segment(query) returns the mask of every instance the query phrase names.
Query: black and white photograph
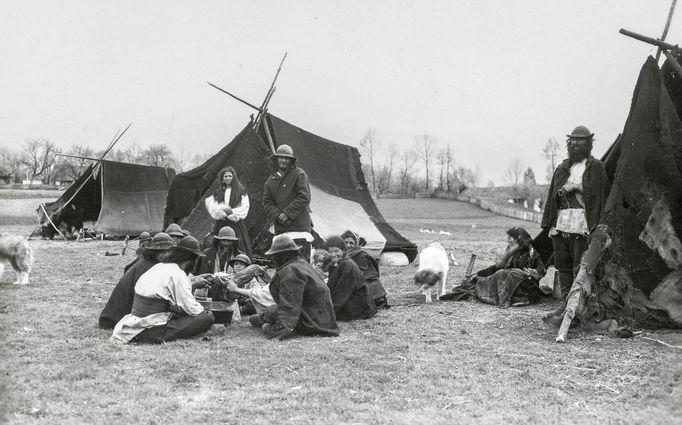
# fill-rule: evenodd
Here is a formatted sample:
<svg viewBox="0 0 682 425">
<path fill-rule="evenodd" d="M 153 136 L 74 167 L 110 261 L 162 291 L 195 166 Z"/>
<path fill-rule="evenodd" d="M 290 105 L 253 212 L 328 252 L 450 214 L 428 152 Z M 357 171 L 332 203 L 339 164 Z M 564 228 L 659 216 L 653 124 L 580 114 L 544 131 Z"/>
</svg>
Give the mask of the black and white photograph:
<svg viewBox="0 0 682 425">
<path fill-rule="evenodd" d="M 624 424 L 682 424 L 682 48 L 682 7 L 677 0 L 282 0 L 112 0 L 2 0 L 0 12 L 0 424 Z"/>
</svg>

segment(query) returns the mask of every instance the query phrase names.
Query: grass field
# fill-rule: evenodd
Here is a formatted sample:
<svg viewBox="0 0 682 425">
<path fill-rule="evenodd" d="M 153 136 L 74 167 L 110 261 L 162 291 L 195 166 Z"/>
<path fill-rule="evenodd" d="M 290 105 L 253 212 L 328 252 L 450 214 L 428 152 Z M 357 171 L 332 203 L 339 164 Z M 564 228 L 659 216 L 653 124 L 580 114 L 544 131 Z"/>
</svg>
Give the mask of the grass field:
<svg viewBox="0 0 682 425">
<path fill-rule="evenodd" d="M 122 242 L 72 242 L 31 240 L 37 258 L 29 286 L 11 286 L 14 274 L 7 270 L 0 280 L 0 325 L 2 372 L 0 383 L 0 412 L 5 423 L 127 423 L 370 424 L 535 423 L 577 424 L 634 423 L 659 424 L 682 423 L 682 351 L 639 337 L 624 340 L 572 333 L 568 344 L 554 345 L 555 330 L 542 323 L 541 315 L 557 307 L 556 302 L 503 310 L 473 302 L 435 302 L 427 305 L 410 298 L 412 267 L 381 269 L 393 307 L 370 320 L 341 324 L 342 334 L 337 338 L 302 338 L 281 342 L 268 341 L 246 322 L 230 325 L 224 335 L 154 346 L 113 344 L 108 341 L 110 332 L 97 329 L 97 317 L 134 250 L 123 256 L 105 256 L 105 251 L 120 251 Z M 525 226 L 534 234 L 535 225 L 492 215 L 469 204 L 440 200 L 378 200 L 379 207 L 401 233 L 418 244 L 439 241 L 455 254 L 459 266 L 450 269 L 450 284 L 462 277 L 470 252 L 479 254 L 478 266 L 488 265 L 495 251 L 504 247 L 504 230 L 511 226 Z M 0 199 L 0 232 L 29 234 L 37 199 Z M 682 345 L 681 333 L 643 333 L 648 337 Z M 450 232 L 452 236 L 423 232 L 419 229 Z"/>
</svg>

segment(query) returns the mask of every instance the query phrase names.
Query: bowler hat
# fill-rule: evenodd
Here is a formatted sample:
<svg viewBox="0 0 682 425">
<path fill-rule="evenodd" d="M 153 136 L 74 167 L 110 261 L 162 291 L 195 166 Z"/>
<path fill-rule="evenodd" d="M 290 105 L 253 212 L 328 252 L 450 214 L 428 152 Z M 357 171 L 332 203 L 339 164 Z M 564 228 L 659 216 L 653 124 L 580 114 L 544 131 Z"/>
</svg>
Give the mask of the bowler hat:
<svg viewBox="0 0 682 425">
<path fill-rule="evenodd" d="M 198 242 L 194 237 L 190 236 L 184 236 L 173 249 L 182 251 L 189 252 L 197 256 L 202 257 L 206 255 L 201 251 L 200 246 Z"/>
<path fill-rule="evenodd" d="M 283 234 L 274 237 L 272 241 L 272 245 L 270 249 L 264 255 L 272 255 L 284 252 L 298 251 L 300 249 L 293 240 L 290 236 Z"/>
<path fill-rule="evenodd" d="M 174 246 L 173 240 L 167 233 L 163 232 L 158 232 L 151 238 L 151 242 L 149 244 L 146 248 L 152 250 L 165 250 L 169 249 Z"/>
<path fill-rule="evenodd" d="M 230 227 L 229 226 L 225 226 L 220 229 L 218 235 L 214 235 L 214 239 L 237 241 L 238 239 L 235 234 L 234 230 Z"/>
<path fill-rule="evenodd" d="M 184 237 L 185 235 L 182 231 L 181 227 L 177 224 L 176 223 L 172 223 L 166 228 L 165 232 L 169 235 L 174 236 Z"/>
<path fill-rule="evenodd" d="M 274 155 L 274 156 L 279 157 L 288 157 L 286 158 L 298 159 L 293 155 L 293 150 L 289 145 L 283 144 L 278 147 Z"/>
<path fill-rule="evenodd" d="M 591 133 L 589 129 L 587 127 L 583 126 L 578 126 L 571 132 L 572 133 L 566 136 L 569 138 L 592 138 L 594 135 L 594 133 Z"/>
<path fill-rule="evenodd" d="M 251 261 L 249 257 L 247 255 L 243 254 L 238 254 L 238 255 L 228 261 L 228 264 L 232 265 L 233 263 L 238 261 L 243 263 L 247 265 L 251 265 Z"/>
</svg>

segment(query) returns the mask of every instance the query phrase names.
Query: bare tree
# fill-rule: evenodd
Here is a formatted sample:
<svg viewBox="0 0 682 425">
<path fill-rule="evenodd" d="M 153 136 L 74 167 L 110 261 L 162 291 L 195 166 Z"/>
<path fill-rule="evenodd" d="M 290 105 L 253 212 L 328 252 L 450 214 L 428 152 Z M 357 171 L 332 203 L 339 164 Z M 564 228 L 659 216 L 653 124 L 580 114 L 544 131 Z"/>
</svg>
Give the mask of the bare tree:
<svg viewBox="0 0 682 425">
<path fill-rule="evenodd" d="M 385 165 L 380 169 L 379 169 L 376 175 L 377 179 L 377 198 L 378 196 L 388 192 L 390 187 L 390 175 L 389 166 Z"/>
<path fill-rule="evenodd" d="M 436 138 L 430 135 L 425 134 L 415 137 L 415 151 L 419 158 L 424 162 L 425 170 L 425 190 L 429 191 L 430 184 L 429 171 L 430 163 L 434 153 L 437 140 Z"/>
<path fill-rule="evenodd" d="M 386 192 L 390 192 L 391 184 L 393 176 L 393 171 L 395 167 L 395 163 L 398 156 L 398 152 L 397 148 L 395 144 L 390 144 L 388 147 L 388 154 L 387 175 L 386 188 Z"/>
<path fill-rule="evenodd" d="M 157 145 L 151 145 L 147 150 L 143 151 L 143 155 L 145 163 L 151 166 L 166 167 L 170 167 L 174 166 L 175 161 L 172 153 L 170 149 L 167 145 L 163 144 L 159 144 Z"/>
<path fill-rule="evenodd" d="M 445 174 L 446 178 L 446 190 L 450 193 L 452 186 L 451 170 L 454 165 L 453 151 L 450 145 L 448 145 L 445 150 L 446 170 Z"/>
<path fill-rule="evenodd" d="M 367 155 L 369 163 L 369 169 L 371 181 L 372 193 L 376 192 L 375 161 L 377 152 L 380 146 L 379 142 L 376 139 L 376 130 L 369 128 L 365 133 L 363 137 L 359 143 L 360 149 Z"/>
<path fill-rule="evenodd" d="M 416 153 L 411 149 L 407 149 L 402 152 L 400 157 L 401 161 L 400 178 L 400 190 L 402 194 L 407 194 L 413 170 L 414 167 L 418 159 Z"/>
<path fill-rule="evenodd" d="M 458 183 L 458 193 L 461 193 L 465 190 L 475 187 L 479 179 L 480 171 L 478 167 L 474 168 L 469 168 L 461 166 L 456 168 L 456 176 Z"/>
<path fill-rule="evenodd" d="M 438 190 L 444 190 L 446 177 L 445 178 L 447 160 L 445 151 L 447 150 L 444 148 L 439 150 L 436 157 L 437 161 L 438 161 L 440 173 L 439 174 L 439 181 Z"/>
<path fill-rule="evenodd" d="M 84 159 L 84 157 L 94 157 L 94 153 L 90 147 L 74 144 L 67 152 L 68 154 L 81 157 L 82 158 L 66 157 L 60 157 L 59 165 L 63 173 L 71 179 L 74 180 L 78 178 L 91 162 L 90 160 Z"/>
<path fill-rule="evenodd" d="M 525 164 L 520 158 L 516 157 L 511 160 L 507 169 L 505 173 L 505 177 L 515 190 L 517 190 L 519 186 L 522 177 L 525 169 Z"/>
<path fill-rule="evenodd" d="M 50 183 L 51 169 L 56 160 L 56 155 L 59 151 L 53 143 L 47 140 L 32 139 L 25 142 L 25 149 L 24 164 L 27 168 L 31 183 L 35 178 L 40 176 L 45 183 Z"/>
<path fill-rule="evenodd" d="M 550 181 L 556 168 L 558 164 L 561 159 L 561 147 L 559 143 L 553 138 L 549 138 L 545 144 L 542 150 L 542 157 L 548 161 L 547 168 L 547 181 Z"/>
<path fill-rule="evenodd" d="M 0 177 L 8 183 L 20 181 L 23 174 L 22 169 L 24 166 L 24 152 L 18 150 L 5 148 L 0 148 Z"/>
</svg>

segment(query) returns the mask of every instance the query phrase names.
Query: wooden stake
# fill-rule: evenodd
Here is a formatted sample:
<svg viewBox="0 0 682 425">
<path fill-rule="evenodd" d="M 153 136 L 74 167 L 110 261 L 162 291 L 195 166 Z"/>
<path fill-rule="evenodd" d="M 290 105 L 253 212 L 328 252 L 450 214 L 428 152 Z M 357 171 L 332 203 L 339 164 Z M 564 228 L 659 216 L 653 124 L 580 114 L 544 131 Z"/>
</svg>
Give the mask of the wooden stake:
<svg viewBox="0 0 682 425">
<path fill-rule="evenodd" d="M 676 3 L 677 0 L 672 0 L 672 1 L 667 20 L 663 33 L 660 39 L 661 41 L 665 41 L 670 25 L 673 15 L 675 9 Z M 659 46 L 657 50 L 656 58 L 656 62 L 658 63 L 662 50 L 663 49 Z"/>
<path fill-rule="evenodd" d="M 594 273 L 598 265 L 601 254 L 610 241 L 606 226 L 599 225 L 592 236 L 590 243 L 581 261 L 579 270 L 568 295 L 563 320 L 556 338 L 557 343 L 564 343 L 572 320 L 582 307 L 581 302 L 583 294 L 588 295 L 591 293 L 595 282 Z"/>
</svg>

